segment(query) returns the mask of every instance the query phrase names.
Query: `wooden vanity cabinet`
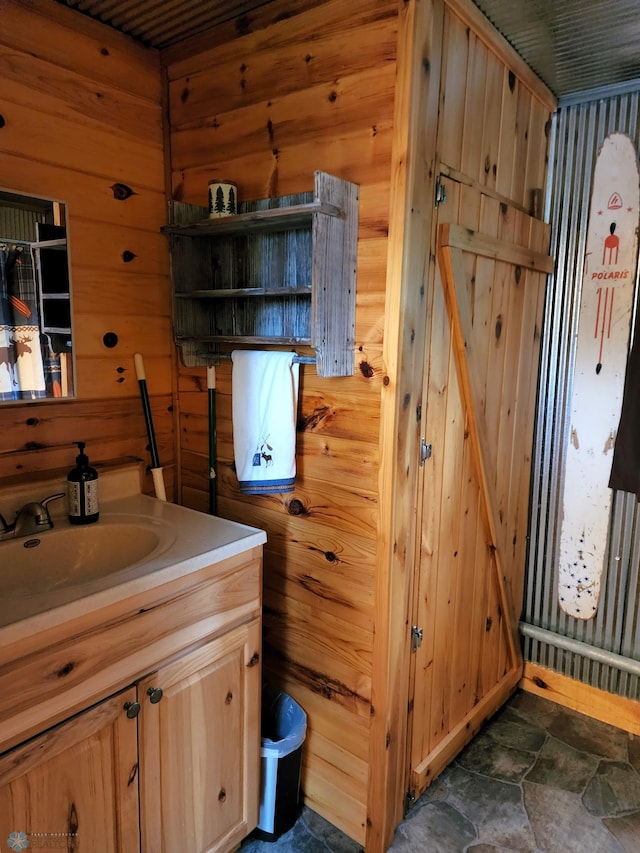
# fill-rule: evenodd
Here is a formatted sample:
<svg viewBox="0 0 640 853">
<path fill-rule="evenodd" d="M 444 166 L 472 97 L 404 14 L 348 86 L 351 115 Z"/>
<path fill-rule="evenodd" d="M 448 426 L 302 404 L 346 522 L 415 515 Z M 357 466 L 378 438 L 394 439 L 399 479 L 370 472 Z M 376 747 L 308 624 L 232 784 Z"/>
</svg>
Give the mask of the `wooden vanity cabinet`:
<svg viewBox="0 0 640 853">
<path fill-rule="evenodd" d="M 258 824 L 260 778 L 261 612 L 261 548 L 247 552 L 106 608 L 104 614 L 84 615 L 76 625 L 59 626 L 43 633 L 39 647 L 32 638 L 17 644 L 0 667 L 0 817 L 0 839 L 24 832 L 31 847 L 60 845 L 61 849 L 107 853 L 157 853 L 187 850 L 191 853 L 230 853 Z"/>
<path fill-rule="evenodd" d="M 127 718 L 123 710 L 124 703 L 136 701 L 136 688 L 131 687 L 0 756 L 0 837 L 4 843 L 14 833 L 19 834 L 14 843 L 19 844 L 24 833 L 31 849 L 41 848 L 108 853 L 133 853 L 140 850 L 138 818 L 138 790 L 137 777 L 138 755 L 136 721 Z"/>
<path fill-rule="evenodd" d="M 142 708 L 139 716 L 140 732 L 140 777 L 142 849 L 151 853 L 171 853 L 178 850 L 199 851 L 233 851 L 257 824 L 259 800 L 260 748 L 260 665 L 256 653 L 260 640 L 260 622 L 255 620 L 192 652 L 141 681 L 138 688 Z"/>
</svg>

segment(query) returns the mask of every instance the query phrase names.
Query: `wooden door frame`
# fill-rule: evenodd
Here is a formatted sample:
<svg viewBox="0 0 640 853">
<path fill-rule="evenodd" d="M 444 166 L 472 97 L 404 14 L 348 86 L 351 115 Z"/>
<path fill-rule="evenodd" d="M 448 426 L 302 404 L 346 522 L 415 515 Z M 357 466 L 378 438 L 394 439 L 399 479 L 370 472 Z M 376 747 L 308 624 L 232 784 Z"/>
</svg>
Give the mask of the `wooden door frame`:
<svg viewBox="0 0 640 853">
<path fill-rule="evenodd" d="M 383 853 L 391 842 L 395 828 L 403 817 L 406 782 L 407 705 L 410 663 L 410 629 L 409 620 L 416 553 L 416 494 L 419 466 L 418 450 L 421 431 L 422 389 L 427 304 L 435 259 L 430 249 L 433 244 L 436 140 L 444 11 L 444 0 L 399 0 L 399 24 L 394 122 L 383 357 L 385 373 L 381 404 L 379 493 L 380 497 L 380 538 L 376 570 L 375 615 L 366 846 L 367 853 Z"/>
<path fill-rule="evenodd" d="M 370 743 L 366 841 L 366 853 L 384 853 L 403 814 L 409 776 L 407 715 L 409 702 L 411 627 L 418 534 L 417 519 L 420 446 L 427 317 L 435 283 L 435 183 L 438 170 L 437 137 L 445 6 L 461 18 L 551 111 L 556 107 L 554 97 L 470 0 L 399 0 L 396 75 L 383 350 L 384 374 L 381 407 L 379 490 L 379 542 L 376 571 Z"/>
</svg>

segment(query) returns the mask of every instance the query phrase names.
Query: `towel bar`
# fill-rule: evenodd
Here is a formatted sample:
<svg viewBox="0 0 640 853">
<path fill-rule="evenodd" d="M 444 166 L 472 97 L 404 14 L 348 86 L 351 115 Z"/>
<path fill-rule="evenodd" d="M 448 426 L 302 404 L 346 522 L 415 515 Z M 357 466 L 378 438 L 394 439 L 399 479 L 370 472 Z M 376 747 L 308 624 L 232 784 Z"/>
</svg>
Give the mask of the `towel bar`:
<svg viewBox="0 0 640 853">
<path fill-rule="evenodd" d="M 216 366 L 222 361 L 231 361 L 232 353 L 203 353 L 202 356 L 207 359 L 211 366 Z M 303 364 L 316 364 L 317 360 L 315 356 L 306 356 L 294 355 L 293 360 L 294 363 Z"/>
</svg>

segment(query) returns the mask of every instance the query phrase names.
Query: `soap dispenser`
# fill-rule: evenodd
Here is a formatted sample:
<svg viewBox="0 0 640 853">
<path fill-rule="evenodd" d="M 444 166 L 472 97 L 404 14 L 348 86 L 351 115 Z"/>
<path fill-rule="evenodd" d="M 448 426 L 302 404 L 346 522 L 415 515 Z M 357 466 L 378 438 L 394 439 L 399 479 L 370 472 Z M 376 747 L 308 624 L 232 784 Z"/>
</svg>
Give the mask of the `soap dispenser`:
<svg viewBox="0 0 640 853">
<path fill-rule="evenodd" d="M 68 489 L 68 515 L 70 524 L 89 524 L 97 521 L 99 516 L 98 497 L 98 473 L 95 468 L 90 466 L 88 457 L 84 452 L 85 442 L 74 442 L 79 449 L 79 454 L 76 458 L 76 465 L 69 473 L 67 477 Z"/>
</svg>

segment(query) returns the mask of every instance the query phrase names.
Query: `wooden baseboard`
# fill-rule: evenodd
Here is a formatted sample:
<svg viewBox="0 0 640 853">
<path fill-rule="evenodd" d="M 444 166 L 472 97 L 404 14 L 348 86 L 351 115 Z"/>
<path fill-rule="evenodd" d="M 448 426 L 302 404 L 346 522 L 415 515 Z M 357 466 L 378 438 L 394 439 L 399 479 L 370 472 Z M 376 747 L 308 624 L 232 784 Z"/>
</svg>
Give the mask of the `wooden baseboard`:
<svg viewBox="0 0 640 853">
<path fill-rule="evenodd" d="M 593 718 L 635 734 L 640 734 L 640 702 L 629 699 L 591 686 L 531 662 L 525 662 L 524 674 L 519 686 L 524 690 L 535 694 Z"/>
</svg>

